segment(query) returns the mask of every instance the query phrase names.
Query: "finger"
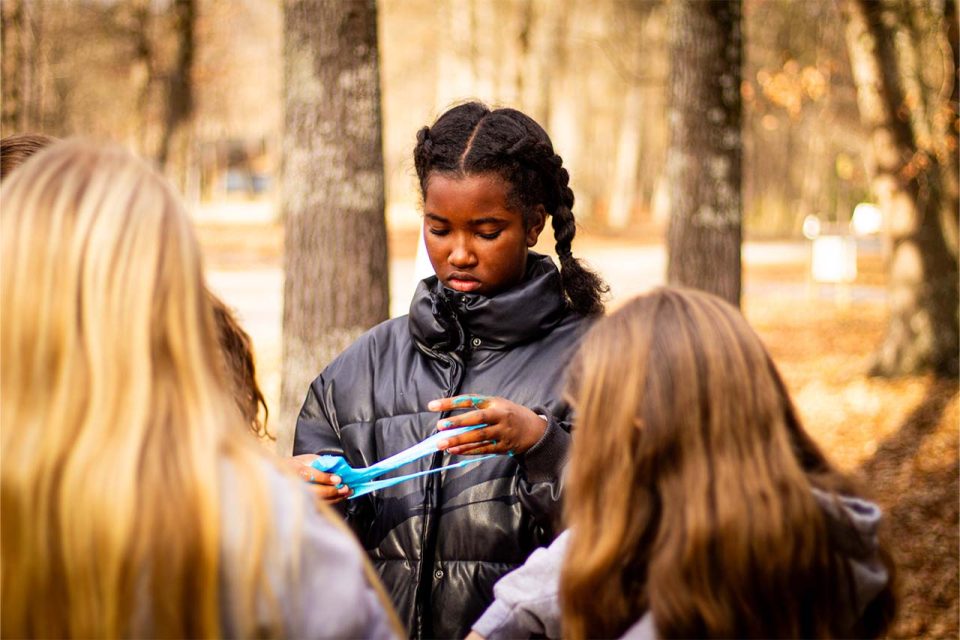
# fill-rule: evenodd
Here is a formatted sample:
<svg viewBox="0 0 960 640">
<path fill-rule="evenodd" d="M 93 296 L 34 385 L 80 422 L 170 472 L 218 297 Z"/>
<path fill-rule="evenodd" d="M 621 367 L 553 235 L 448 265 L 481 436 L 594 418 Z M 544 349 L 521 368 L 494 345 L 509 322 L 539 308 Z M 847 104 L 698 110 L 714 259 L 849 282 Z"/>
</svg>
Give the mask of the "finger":
<svg viewBox="0 0 960 640">
<path fill-rule="evenodd" d="M 438 450 L 448 450 L 452 447 L 478 443 L 491 440 L 494 430 L 487 428 L 481 428 L 440 441 L 437 445 Z"/>
<path fill-rule="evenodd" d="M 495 440 L 488 440 L 479 443 L 464 445 L 448 449 L 447 453 L 451 455 L 483 455 L 493 453 L 503 453 L 502 448 Z"/>
<path fill-rule="evenodd" d="M 481 409 L 483 410 L 472 411 L 456 416 L 449 417 L 439 421 L 437 427 L 439 431 L 460 427 L 491 424 L 499 421 L 494 411 L 490 409 Z"/>
<path fill-rule="evenodd" d="M 312 484 L 314 485 L 309 485 L 311 493 L 317 498 L 326 501 L 337 500 L 346 497 L 347 493 L 343 493 L 340 489 L 331 486 Z M 348 488 L 346 492 L 350 492 Z"/>
<path fill-rule="evenodd" d="M 301 477 L 308 482 L 323 485 L 332 485 L 334 486 L 342 484 L 342 480 L 340 476 L 320 471 L 311 467 L 303 467 L 299 472 Z"/>
<path fill-rule="evenodd" d="M 427 406 L 428 410 L 433 411 L 448 411 L 457 409 L 472 408 L 481 408 L 485 407 L 491 398 L 487 396 L 475 394 L 464 394 L 453 397 L 443 398 L 429 402 Z"/>
<path fill-rule="evenodd" d="M 341 496 L 334 498 L 321 498 L 314 495 L 314 501 L 318 508 L 320 508 L 320 505 L 324 505 L 328 506 L 335 505 L 343 501 L 347 498 Z"/>
<path fill-rule="evenodd" d="M 447 450 L 447 453 L 451 455 L 475 455 L 483 452 L 495 444 L 496 441 L 486 440 L 478 443 L 458 446 Z"/>
</svg>

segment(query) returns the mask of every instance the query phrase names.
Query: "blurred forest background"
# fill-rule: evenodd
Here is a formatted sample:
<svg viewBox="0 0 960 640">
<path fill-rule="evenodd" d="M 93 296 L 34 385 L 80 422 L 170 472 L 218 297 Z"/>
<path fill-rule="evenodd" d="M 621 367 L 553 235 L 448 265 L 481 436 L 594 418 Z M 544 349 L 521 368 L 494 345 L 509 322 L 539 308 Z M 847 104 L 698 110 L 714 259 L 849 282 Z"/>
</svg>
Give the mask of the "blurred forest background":
<svg viewBox="0 0 960 640">
<path fill-rule="evenodd" d="M 469 96 L 519 108 L 544 124 L 570 169 L 579 219 L 589 230 L 645 235 L 662 233 L 669 215 L 666 184 L 668 51 L 667 2 L 618 0 L 380 0 L 379 9 L 384 154 L 389 225 L 419 225 L 418 200 L 410 157 L 416 130 L 457 101 Z M 41 131 L 58 136 L 81 134 L 118 139 L 162 163 L 193 204 L 229 196 L 273 199 L 279 165 L 282 118 L 282 5 L 276 0 L 123 0 L 3 0 L 3 130 Z M 747 237 L 799 237 L 804 216 L 815 213 L 825 221 L 848 222 L 854 205 L 870 197 L 864 154 L 869 145 L 859 117 L 841 16 L 835 2 L 747 0 L 743 4 L 743 207 Z M 940 63 L 945 54 L 937 39 L 927 39 L 930 82 L 941 84 L 951 65 Z"/>
<path fill-rule="evenodd" d="M 573 247 L 610 281 L 614 303 L 667 280 L 668 230 L 677 208 L 670 139 L 678 124 L 672 90 L 678 58 L 671 12 L 676 6 L 698 7 L 697 0 L 345 0 L 2 0 L 1 134 L 32 131 L 118 140 L 157 162 L 186 196 L 206 255 L 210 286 L 235 307 L 254 340 L 278 452 L 289 453 L 293 414 L 311 376 L 358 333 L 386 316 L 386 296 L 330 275 L 290 287 L 290 256 L 310 229 L 312 212 L 295 210 L 290 175 L 303 182 L 301 196 L 321 202 L 315 218 L 333 226 L 340 217 L 336 174 L 319 188 L 302 156 L 313 148 L 292 125 L 291 59 L 318 16 L 332 16 L 316 33 L 350 42 L 352 49 L 324 53 L 335 63 L 369 62 L 377 73 L 362 88 L 363 67 L 317 79 L 325 96 L 339 91 L 347 120 L 317 116 L 316 130 L 349 143 L 363 133 L 382 152 L 383 180 L 367 207 L 377 219 L 385 211 L 386 241 L 374 227 L 326 227 L 342 263 L 359 250 L 349 234 L 373 237 L 390 269 L 369 267 L 389 295 L 389 314 L 403 314 L 413 287 L 420 218 L 412 155 L 416 131 L 453 104 L 471 97 L 525 111 L 544 125 L 569 170 L 581 230 Z M 956 637 L 960 631 L 960 420 L 957 380 L 957 14 L 954 0 L 739 0 L 738 17 L 740 171 L 737 234 L 742 220 L 742 310 L 772 350 L 811 433 L 842 469 L 859 477 L 883 506 L 900 573 L 901 608 L 892 637 Z M 856 245 L 852 274 L 826 286 L 812 276 L 811 215 L 822 234 L 838 234 Z M 849 224 L 858 203 L 883 203 L 882 222 L 866 236 L 854 238 Z M 362 6 L 371 38 L 353 42 L 340 8 Z M 287 316 L 292 304 L 319 337 L 300 343 Z M 339 301 L 371 298 L 366 316 L 344 317 Z M 741 239 L 735 235 L 737 288 L 739 292 Z M 887 352 L 889 366 L 878 372 L 876 354 Z M 896 97 L 874 89 L 893 81 Z M 922 354 L 939 351 L 940 370 Z M 885 44 L 863 35 L 886 31 Z M 299 98 L 307 100 L 315 85 L 304 84 Z M 375 103 L 349 102 L 354 91 Z M 716 126 L 707 110 L 701 127 Z M 547 238 L 536 250 L 551 253 Z"/>
</svg>

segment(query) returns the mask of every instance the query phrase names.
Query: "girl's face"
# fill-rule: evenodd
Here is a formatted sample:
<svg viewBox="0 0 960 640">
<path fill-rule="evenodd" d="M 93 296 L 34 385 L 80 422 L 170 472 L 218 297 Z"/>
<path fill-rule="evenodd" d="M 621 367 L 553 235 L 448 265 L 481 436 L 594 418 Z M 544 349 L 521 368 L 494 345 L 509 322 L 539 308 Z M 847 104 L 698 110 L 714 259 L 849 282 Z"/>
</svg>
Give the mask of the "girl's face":
<svg viewBox="0 0 960 640">
<path fill-rule="evenodd" d="M 524 224 L 521 213 L 507 208 L 507 186 L 498 175 L 484 174 L 456 177 L 434 174 L 429 177 L 425 196 L 424 229 L 426 248 L 433 267 L 442 284 L 451 289 L 490 296 L 516 285 L 524 276 L 528 249 L 534 246 L 545 223 L 545 210 L 539 205 L 532 224 L 528 227 Z"/>
</svg>

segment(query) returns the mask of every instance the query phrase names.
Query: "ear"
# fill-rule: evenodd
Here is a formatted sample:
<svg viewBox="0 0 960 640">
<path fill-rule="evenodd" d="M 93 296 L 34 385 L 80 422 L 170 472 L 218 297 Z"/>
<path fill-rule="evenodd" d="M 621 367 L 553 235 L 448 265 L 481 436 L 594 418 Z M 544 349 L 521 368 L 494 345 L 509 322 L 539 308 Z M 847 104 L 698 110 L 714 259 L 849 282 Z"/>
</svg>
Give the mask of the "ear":
<svg viewBox="0 0 960 640">
<path fill-rule="evenodd" d="M 536 245 L 539 235 L 543 231 L 546 221 L 547 213 L 543 205 L 539 204 L 534 211 L 531 222 L 526 231 L 526 242 L 527 246 L 532 248 Z"/>
</svg>

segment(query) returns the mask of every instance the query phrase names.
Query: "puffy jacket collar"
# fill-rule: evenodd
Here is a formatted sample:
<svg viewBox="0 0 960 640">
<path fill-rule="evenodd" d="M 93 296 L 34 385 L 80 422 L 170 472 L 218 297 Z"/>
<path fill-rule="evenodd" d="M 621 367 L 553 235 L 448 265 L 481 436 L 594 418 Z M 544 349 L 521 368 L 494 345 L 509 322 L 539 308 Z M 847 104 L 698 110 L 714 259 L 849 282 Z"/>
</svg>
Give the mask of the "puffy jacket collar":
<svg viewBox="0 0 960 640">
<path fill-rule="evenodd" d="M 448 352 L 461 352 L 475 348 L 504 349 L 528 342 L 548 332 L 563 320 L 567 313 L 559 272 L 550 257 L 529 252 L 525 278 L 518 286 L 492 297 L 455 291 L 442 286 L 435 275 L 420 282 L 412 300 L 409 317 L 410 332 L 417 341 L 435 351 Z"/>
</svg>

